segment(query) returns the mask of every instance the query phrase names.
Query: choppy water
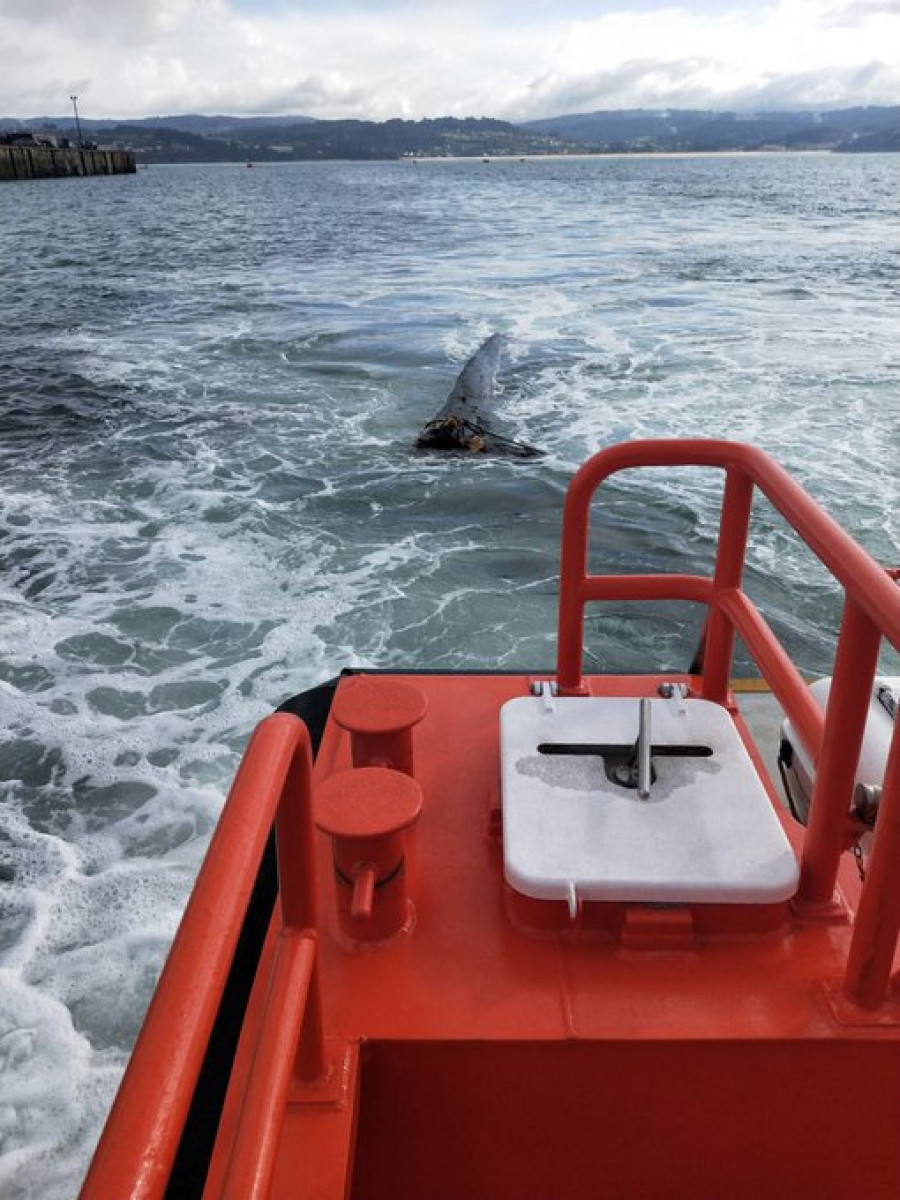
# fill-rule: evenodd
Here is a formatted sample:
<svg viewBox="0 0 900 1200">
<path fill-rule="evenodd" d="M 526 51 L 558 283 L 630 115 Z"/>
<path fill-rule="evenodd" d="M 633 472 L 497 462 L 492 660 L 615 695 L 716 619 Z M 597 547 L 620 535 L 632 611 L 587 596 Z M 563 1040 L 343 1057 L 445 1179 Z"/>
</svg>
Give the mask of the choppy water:
<svg viewBox="0 0 900 1200">
<path fill-rule="evenodd" d="M 346 666 L 543 667 L 553 662 L 558 521 L 566 479 L 592 450 L 634 436 L 697 433 L 746 439 L 773 451 L 882 562 L 900 562 L 896 461 L 900 443 L 900 248 L 896 220 L 900 157 L 780 157 L 703 159 L 153 168 L 131 178 L 25 183 L 0 188 L 0 1188 L 9 1197 L 74 1195 L 249 729 L 278 702 Z M 620 478 L 596 522 L 598 544 L 611 565 L 704 570 L 710 561 L 719 494 L 712 476 Z M 423 457 L 409 449 L 417 429 L 440 407 L 466 355 L 494 330 L 511 335 L 500 412 L 509 432 L 548 450 L 539 463 Z M 835 593 L 762 505 L 747 584 L 806 671 L 827 670 L 839 611 Z M 590 623 L 590 660 L 606 667 L 687 666 L 698 625 L 680 609 L 652 621 L 624 609 Z"/>
</svg>

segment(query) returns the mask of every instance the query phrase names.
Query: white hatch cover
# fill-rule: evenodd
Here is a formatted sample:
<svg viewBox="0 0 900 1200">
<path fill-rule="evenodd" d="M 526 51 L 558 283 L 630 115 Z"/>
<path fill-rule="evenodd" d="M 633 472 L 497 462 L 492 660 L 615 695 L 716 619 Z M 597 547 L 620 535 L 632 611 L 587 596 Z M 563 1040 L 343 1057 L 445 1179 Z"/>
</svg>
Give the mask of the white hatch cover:
<svg viewBox="0 0 900 1200">
<path fill-rule="evenodd" d="M 646 748 L 652 764 L 648 793 L 643 799 L 637 785 L 636 753 L 640 727 L 640 701 L 636 698 L 551 697 L 546 686 L 543 695 L 511 699 L 501 709 L 502 798 L 505 875 L 512 888 L 533 898 L 567 900 L 573 912 L 578 899 L 670 903 L 773 903 L 787 899 L 797 890 L 797 862 L 750 758 L 727 711 L 716 703 L 681 698 L 645 700 L 644 785 L 647 781 Z"/>
</svg>

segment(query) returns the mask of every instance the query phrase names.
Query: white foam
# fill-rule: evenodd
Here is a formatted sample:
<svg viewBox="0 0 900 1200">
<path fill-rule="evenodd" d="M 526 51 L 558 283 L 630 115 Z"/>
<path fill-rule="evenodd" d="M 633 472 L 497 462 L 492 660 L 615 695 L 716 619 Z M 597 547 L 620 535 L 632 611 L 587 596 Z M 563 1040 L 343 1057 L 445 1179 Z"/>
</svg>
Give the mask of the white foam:
<svg viewBox="0 0 900 1200">
<path fill-rule="evenodd" d="M 0 968 L 0 1177 L 0 1189 L 5 1197 L 18 1198 L 64 1194 L 86 1168 L 92 1140 L 119 1079 L 125 1056 L 95 1055 L 87 1039 L 74 1030 L 68 1008 L 39 988 L 25 983 L 11 970 Z"/>
</svg>

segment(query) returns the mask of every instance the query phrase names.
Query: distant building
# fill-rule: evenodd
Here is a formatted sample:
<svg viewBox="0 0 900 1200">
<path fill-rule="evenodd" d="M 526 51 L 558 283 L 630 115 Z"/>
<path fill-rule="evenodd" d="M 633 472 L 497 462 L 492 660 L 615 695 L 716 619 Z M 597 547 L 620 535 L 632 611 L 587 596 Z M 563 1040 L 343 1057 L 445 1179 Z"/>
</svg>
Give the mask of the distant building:
<svg viewBox="0 0 900 1200">
<path fill-rule="evenodd" d="M 11 131 L 0 134 L 0 144 L 30 147 L 47 147 L 57 149 L 69 148 L 71 144 L 69 139 L 56 133 L 43 130 L 39 132 L 27 131 Z M 89 146 L 85 143 L 85 148 L 97 148 Z"/>
</svg>

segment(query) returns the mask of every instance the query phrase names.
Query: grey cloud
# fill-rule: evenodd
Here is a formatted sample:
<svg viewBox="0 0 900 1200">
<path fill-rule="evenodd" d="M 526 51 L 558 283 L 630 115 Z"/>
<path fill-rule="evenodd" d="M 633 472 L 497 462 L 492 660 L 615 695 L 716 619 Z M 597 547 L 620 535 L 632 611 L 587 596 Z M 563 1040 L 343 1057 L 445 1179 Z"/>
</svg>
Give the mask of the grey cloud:
<svg viewBox="0 0 900 1200">
<path fill-rule="evenodd" d="M 713 16 L 728 0 L 717 0 L 704 18 L 692 12 L 701 0 L 673 0 L 670 38 L 664 11 L 650 12 L 654 0 L 633 0 L 630 9 L 596 0 L 595 14 L 608 7 L 619 15 L 611 27 L 596 15 L 583 26 L 584 45 L 570 43 L 580 27 L 571 25 L 569 3 L 584 7 L 589 0 L 570 0 L 545 9 L 552 15 L 545 27 L 526 18 L 544 7 L 544 0 L 522 0 L 504 35 L 497 15 L 509 0 L 466 0 L 449 16 L 437 0 L 404 0 L 403 20 L 390 20 L 387 0 L 338 2 L 335 10 L 323 0 L 272 8 L 252 0 L 0 0 L 0 42 L 18 49 L 6 59 L 0 106 L 10 112 L 37 111 L 39 95 L 65 97 L 77 91 L 89 109 L 105 115 L 171 111 L 300 112 L 323 117 L 367 117 L 474 112 L 518 118 L 619 107 L 759 107 L 894 103 L 900 91 L 900 67 L 874 15 L 900 14 L 900 0 L 810 0 L 798 5 L 767 7 L 757 20 L 738 4 Z M 804 61 L 817 69 L 777 74 L 774 65 L 799 29 L 807 30 Z M 860 25 L 845 37 L 831 31 L 820 37 L 823 11 L 832 22 Z M 777 53 L 769 59 L 764 33 Z M 867 37 L 871 25 L 879 40 Z"/>
<path fill-rule="evenodd" d="M 263 90 L 255 96 L 252 107 L 243 106 L 241 110 L 249 114 L 290 113 L 340 112 L 345 116 L 359 116 L 364 118 L 371 115 L 372 104 L 370 91 L 362 86 L 326 77 L 312 75 L 289 85 L 279 85 Z"/>
<path fill-rule="evenodd" d="M 884 15 L 900 17 L 900 0 L 834 0 L 823 9 L 821 20 L 825 26 L 836 27 L 854 27 L 862 24 L 871 17 Z"/>
<path fill-rule="evenodd" d="M 0 18 L 10 17 L 26 23 L 33 28 L 45 27 L 49 36 L 94 40 L 102 44 L 116 44 L 124 50 L 135 50 L 183 26 L 186 18 L 214 16 L 221 10 L 217 0 L 171 0 L 167 3 L 144 0 L 78 0 L 74 3 L 57 0 L 0 0 Z"/>
<path fill-rule="evenodd" d="M 529 82 L 525 104 L 531 115 L 584 111 L 592 109 L 627 107 L 690 107 L 694 96 L 699 96 L 703 90 L 695 84 L 697 75 L 714 64 L 708 59 L 695 57 L 666 62 L 641 60 L 626 62 L 614 68 L 571 79 L 560 79 L 552 74 L 539 77 Z"/>
<path fill-rule="evenodd" d="M 729 105 L 736 108 L 832 108 L 861 105 L 895 104 L 900 87 L 900 68 L 876 60 L 857 67 L 812 71 L 772 79 L 758 86 L 734 91 L 728 98 Z"/>
<path fill-rule="evenodd" d="M 529 117 L 617 108 L 704 108 L 727 109 L 818 108 L 860 104 L 893 104 L 900 89 L 900 68 L 876 60 L 857 67 L 831 68 L 763 79 L 745 87 L 711 87 L 704 77 L 712 69 L 716 69 L 721 80 L 721 65 L 711 59 L 696 57 L 664 62 L 646 60 L 627 62 L 616 68 L 569 80 L 548 74 L 534 78 L 528 85 L 527 93 L 515 115 Z"/>
<path fill-rule="evenodd" d="M 70 117 L 73 111 L 68 96 L 74 92 L 80 96 L 84 85 L 71 85 L 66 81 L 42 79 L 39 85 L 18 89 L 16 96 L 17 102 L 17 112 L 8 114 L 25 120 L 40 116 Z M 0 112 L 5 109 L 0 101 Z"/>
</svg>

